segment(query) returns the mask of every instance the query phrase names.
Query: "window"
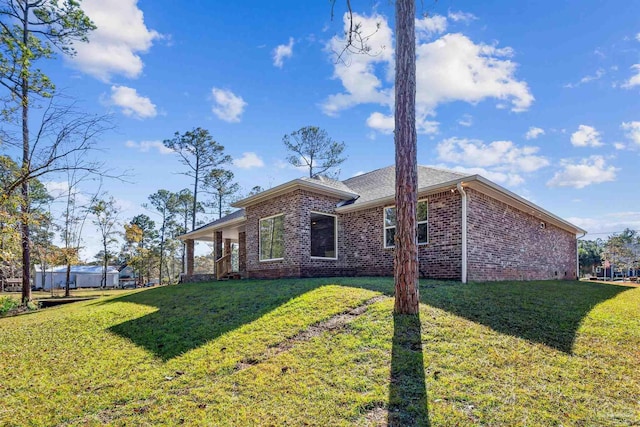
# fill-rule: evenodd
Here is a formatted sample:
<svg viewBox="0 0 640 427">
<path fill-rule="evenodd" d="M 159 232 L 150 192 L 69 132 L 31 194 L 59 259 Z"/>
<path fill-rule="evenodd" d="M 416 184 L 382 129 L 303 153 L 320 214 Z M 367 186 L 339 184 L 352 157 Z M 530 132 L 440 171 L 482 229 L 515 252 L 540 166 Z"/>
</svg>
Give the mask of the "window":
<svg viewBox="0 0 640 427">
<path fill-rule="evenodd" d="M 394 206 L 384 208 L 384 248 L 391 248 L 395 247 L 396 215 L 396 210 Z M 428 200 L 423 200 L 418 202 L 417 207 L 417 232 L 418 244 L 428 244 Z"/>
<path fill-rule="evenodd" d="M 310 217 L 311 241 L 311 257 L 320 258 L 337 259 L 336 236 L 336 216 L 312 212 L 311 213 Z"/>
<path fill-rule="evenodd" d="M 284 215 L 279 215 L 261 219 L 259 223 L 259 246 L 260 244 L 259 257 L 260 261 L 284 259 Z"/>
</svg>

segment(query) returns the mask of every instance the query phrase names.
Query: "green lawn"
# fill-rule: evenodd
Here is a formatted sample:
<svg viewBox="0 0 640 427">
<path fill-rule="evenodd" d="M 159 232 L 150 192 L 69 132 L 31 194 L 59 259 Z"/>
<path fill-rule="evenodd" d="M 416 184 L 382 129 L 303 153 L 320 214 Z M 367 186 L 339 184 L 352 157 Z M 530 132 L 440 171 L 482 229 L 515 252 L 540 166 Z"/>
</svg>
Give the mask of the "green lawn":
<svg viewBox="0 0 640 427">
<path fill-rule="evenodd" d="M 421 308 L 419 324 L 413 317 L 393 316 L 393 280 L 386 278 L 328 279 L 225 282 L 171 286 L 131 292 L 0 319 L 0 425 L 106 425 L 325 426 L 355 425 L 562 426 L 627 426 L 640 424 L 640 288 L 577 282 L 519 282 L 468 285 L 431 281 L 421 282 Z"/>
</svg>

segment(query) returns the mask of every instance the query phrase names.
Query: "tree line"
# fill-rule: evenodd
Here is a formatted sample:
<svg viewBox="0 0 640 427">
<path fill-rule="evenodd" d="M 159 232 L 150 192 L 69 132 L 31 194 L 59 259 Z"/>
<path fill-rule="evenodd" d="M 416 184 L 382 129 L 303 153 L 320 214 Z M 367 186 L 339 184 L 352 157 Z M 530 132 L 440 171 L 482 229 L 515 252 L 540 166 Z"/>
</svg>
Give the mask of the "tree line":
<svg viewBox="0 0 640 427">
<path fill-rule="evenodd" d="M 70 170 L 107 175 L 99 162 L 90 161 L 86 155 L 93 147 L 95 137 L 105 130 L 103 118 L 89 116 L 74 108 L 73 103 L 65 105 L 52 102 L 57 94 L 54 83 L 38 68 L 39 61 L 52 58 L 57 52 L 71 56 L 75 54 L 74 43 L 88 42 L 88 34 L 97 28 L 81 8 L 79 0 L 0 0 L 0 84 L 6 91 L 1 112 L 6 122 L 12 122 L 19 131 L 12 143 L 21 148 L 18 172 L 10 178 L 3 189 L 1 203 L 13 197 L 16 189 L 20 191 L 13 202 L 19 204 L 19 225 L 22 257 L 22 302 L 27 304 L 31 300 L 30 269 L 32 216 L 31 211 L 31 182 L 47 174 Z M 396 53 L 394 135 L 395 147 L 397 223 L 394 274 L 396 285 L 395 313 L 416 314 L 418 310 L 418 272 L 416 231 L 417 179 L 417 139 L 415 121 L 415 0 L 396 0 Z M 369 53 L 368 36 L 362 34 L 360 26 L 354 19 L 351 3 L 346 1 L 349 30 L 345 31 L 345 47 L 343 52 Z M 49 106 L 42 114 L 40 131 L 32 132 L 31 108 L 46 100 Z M 288 160 L 299 165 L 306 164 L 312 177 L 315 159 L 327 161 L 317 157 L 296 156 Z M 196 169 L 190 168 L 194 178 L 192 227 L 195 227 L 195 215 L 199 175 Z M 2 145 L 12 140 L 12 136 L 2 128 Z M 330 154 L 339 159 L 341 149 Z M 336 1 L 331 0 L 332 18 Z M 41 143 L 42 136 L 49 140 Z"/>
<path fill-rule="evenodd" d="M 640 268 L 640 232 L 627 228 L 620 233 L 615 233 L 605 239 L 585 240 L 579 240 L 578 245 L 578 249 L 580 272 L 581 276 L 596 276 L 596 269 L 599 267 L 608 269 L 612 267 L 614 276 L 617 272 L 625 277 L 630 270 L 637 275 Z"/>
<path fill-rule="evenodd" d="M 191 179 L 191 187 L 175 191 L 160 189 L 148 196 L 148 201 L 141 206 L 155 216 L 156 222 L 148 214 L 139 214 L 123 224 L 120 220 L 120 209 L 115 198 L 102 189 L 102 182 L 94 194 L 82 194 L 79 185 L 93 177 L 91 173 L 75 168 L 65 170 L 66 184 L 64 191 L 54 195 L 49 194 L 38 178 L 29 178 L 30 192 L 29 218 L 30 240 L 30 270 L 37 264 L 44 270 L 49 266 L 66 265 L 65 295 L 69 295 L 71 282 L 71 266 L 79 262 L 79 256 L 87 223 L 91 223 L 97 229 L 101 248 L 92 262 L 102 266 L 102 286 L 107 286 L 107 270 L 109 265 L 130 266 L 139 285 L 157 278 L 159 283 L 175 283 L 185 268 L 186 247 L 177 237 L 204 224 L 210 218 L 219 218 L 231 212 L 232 201 L 263 191 L 263 187 L 255 186 L 247 192 L 243 192 L 232 171 L 228 169 L 232 159 L 206 129 L 196 128 L 182 133 L 176 132 L 172 138 L 164 140 L 163 144 L 177 155 L 184 168 L 182 173 Z M 310 177 L 325 173 L 337 177 L 340 171 L 335 168 L 346 159 L 342 156 L 345 145 L 330 138 L 325 130 L 312 126 L 308 126 L 284 136 L 283 143 L 290 153 L 289 160 L 292 166 L 306 168 Z M 11 197 L 0 204 L 0 279 L 15 276 L 20 259 L 20 242 L 22 237 L 16 225 L 20 218 L 19 193 L 7 192 Z M 15 176 L 18 166 L 9 156 L 1 156 L 0 183 L 4 188 Z M 62 211 L 55 221 L 51 212 L 53 203 L 62 204 Z M 195 261 L 211 272 L 211 263 L 202 258 Z M 57 233 L 61 245 L 53 244 Z"/>
</svg>

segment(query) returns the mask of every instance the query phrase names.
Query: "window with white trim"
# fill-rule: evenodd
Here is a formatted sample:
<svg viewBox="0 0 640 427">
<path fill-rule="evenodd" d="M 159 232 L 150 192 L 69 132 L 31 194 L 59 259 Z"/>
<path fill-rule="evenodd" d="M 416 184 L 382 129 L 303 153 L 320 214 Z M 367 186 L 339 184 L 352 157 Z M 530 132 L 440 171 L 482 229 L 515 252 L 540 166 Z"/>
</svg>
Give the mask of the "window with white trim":
<svg viewBox="0 0 640 427">
<path fill-rule="evenodd" d="M 264 218 L 259 221 L 259 257 L 260 261 L 278 260 L 284 258 L 284 214 L 280 214 L 275 216 Z"/>
<path fill-rule="evenodd" d="M 337 247 L 336 216 L 314 212 L 310 212 L 311 244 L 311 257 L 317 258 L 337 259 Z"/>
<path fill-rule="evenodd" d="M 384 207 L 384 248 L 391 248 L 395 247 L 396 217 L 396 211 L 395 206 Z M 417 232 L 418 244 L 428 244 L 428 200 L 419 200 L 417 206 Z"/>
</svg>

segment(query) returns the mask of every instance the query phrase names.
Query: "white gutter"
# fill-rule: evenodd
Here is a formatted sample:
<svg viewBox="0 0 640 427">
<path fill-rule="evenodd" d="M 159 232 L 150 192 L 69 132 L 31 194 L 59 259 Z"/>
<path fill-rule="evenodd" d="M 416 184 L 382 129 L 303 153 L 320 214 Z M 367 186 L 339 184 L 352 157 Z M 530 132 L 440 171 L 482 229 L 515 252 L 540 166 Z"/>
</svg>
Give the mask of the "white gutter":
<svg viewBox="0 0 640 427">
<path fill-rule="evenodd" d="M 461 279 L 462 283 L 467 283 L 467 267 L 468 262 L 467 255 L 467 195 L 462 186 L 462 182 L 458 182 L 456 186 L 458 191 L 461 195 L 462 212 L 461 217 L 461 232 L 462 246 L 461 253 L 462 251 L 461 270 Z"/>
</svg>

